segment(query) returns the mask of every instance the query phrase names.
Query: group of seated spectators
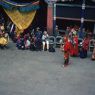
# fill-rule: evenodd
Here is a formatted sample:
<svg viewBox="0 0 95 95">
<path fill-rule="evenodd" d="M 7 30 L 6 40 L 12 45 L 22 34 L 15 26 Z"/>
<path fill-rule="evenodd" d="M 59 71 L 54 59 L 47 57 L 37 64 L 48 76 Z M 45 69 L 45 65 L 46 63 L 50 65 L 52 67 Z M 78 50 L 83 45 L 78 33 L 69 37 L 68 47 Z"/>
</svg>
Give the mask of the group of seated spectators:
<svg viewBox="0 0 95 95">
<path fill-rule="evenodd" d="M 13 22 L 9 21 L 8 22 L 5 26 L 5 23 L 4 22 L 0 22 L 0 47 L 2 47 L 2 48 L 7 46 L 9 41 L 9 37 L 15 44 L 16 42 L 16 47 L 19 49 L 25 50 L 28 49 L 35 51 L 33 50 L 38 51 L 44 50 L 43 51 L 49 50 L 49 42 L 48 38 L 49 36 L 46 30 L 44 29 L 43 31 L 38 27 L 34 29 L 27 29 L 23 31 L 23 32 L 18 35 L 17 36 L 16 28 L 15 24 Z"/>
<path fill-rule="evenodd" d="M 16 45 L 18 49 L 23 49 L 23 50 L 27 49 L 35 51 L 39 51 L 44 50 L 42 51 L 47 50 L 49 50 L 49 43 L 48 39 L 49 35 L 48 36 L 47 31 L 42 32 L 38 26 L 34 32 L 34 28 L 32 32 L 26 33 L 21 33 L 17 38 Z"/>
</svg>

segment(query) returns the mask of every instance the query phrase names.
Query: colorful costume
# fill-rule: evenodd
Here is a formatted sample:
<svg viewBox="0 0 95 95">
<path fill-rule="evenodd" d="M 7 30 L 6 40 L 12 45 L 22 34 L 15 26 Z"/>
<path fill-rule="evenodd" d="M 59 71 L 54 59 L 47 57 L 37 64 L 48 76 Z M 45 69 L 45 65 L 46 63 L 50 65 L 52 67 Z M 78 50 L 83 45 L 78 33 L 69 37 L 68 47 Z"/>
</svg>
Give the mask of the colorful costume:
<svg viewBox="0 0 95 95">
<path fill-rule="evenodd" d="M 74 47 L 73 54 L 74 56 L 78 56 L 78 36 L 74 36 L 73 40 L 74 42 Z"/>
<path fill-rule="evenodd" d="M 70 48 L 70 44 L 71 46 L 70 42 L 69 42 L 67 37 L 64 37 L 64 46 L 63 44 L 62 49 L 64 53 L 64 66 L 67 66 L 69 62 L 69 58 Z"/>
<path fill-rule="evenodd" d="M 89 48 L 89 40 L 90 42 L 89 38 L 84 38 L 83 43 L 82 41 L 82 46 L 80 50 L 80 57 L 82 58 L 86 58 L 87 56 L 87 52 Z"/>
<path fill-rule="evenodd" d="M 94 44 L 94 49 L 93 49 L 92 57 L 91 58 L 92 60 L 95 60 L 95 44 Z M 94 42 L 95 43 L 95 42 Z"/>
<path fill-rule="evenodd" d="M 78 47 L 78 36 L 74 36 L 72 40 L 72 44 L 70 50 L 70 55 L 73 56 L 78 56 L 78 50 L 79 52 Z"/>
</svg>

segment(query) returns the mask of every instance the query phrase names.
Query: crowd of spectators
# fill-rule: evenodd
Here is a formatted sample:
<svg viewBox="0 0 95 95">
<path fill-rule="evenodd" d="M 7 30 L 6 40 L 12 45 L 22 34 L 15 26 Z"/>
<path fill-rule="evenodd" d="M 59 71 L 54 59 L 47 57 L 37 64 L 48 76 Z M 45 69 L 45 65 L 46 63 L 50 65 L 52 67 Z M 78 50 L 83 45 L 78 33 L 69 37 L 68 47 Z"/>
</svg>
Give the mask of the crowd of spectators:
<svg viewBox="0 0 95 95">
<path fill-rule="evenodd" d="M 37 27 L 34 29 L 29 30 L 25 30 L 18 35 L 16 33 L 16 28 L 14 24 L 10 20 L 5 28 L 5 24 L 3 23 L 4 22 L 0 23 L 0 47 L 3 48 L 1 47 L 6 47 L 9 41 L 9 37 L 11 38 L 14 43 L 15 43 L 17 48 L 21 50 L 26 50 L 37 51 L 41 51 L 41 50 L 45 51 L 45 50 L 49 51 L 50 47 L 49 38 L 48 32 L 47 34 L 46 28 L 43 32 L 40 28 L 41 27 Z M 87 53 L 89 49 L 89 44 L 93 34 L 87 29 L 83 28 L 83 29 L 81 32 L 80 28 L 75 25 L 76 26 L 71 26 L 69 27 L 68 25 L 64 33 L 62 34 L 60 34 L 60 33 L 58 25 L 56 25 L 55 30 L 55 35 L 52 35 L 55 37 L 60 36 L 64 38 L 66 35 L 68 38 L 68 42 L 69 40 L 71 44 L 70 55 L 71 56 L 79 56 L 83 58 L 86 58 L 87 57 Z M 94 46 L 92 59 L 94 59 L 95 55 L 95 44 Z M 81 42 L 79 42 L 79 39 L 81 39 Z M 63 42 L 64 45 L 64 41 L 59 41 L 62 42 Z"/>
<path fill-rule="evenodd" d="M 88 28 L 86 31 L 84 27 L 82 31 L 80 31 L 80 28 L 76 28 L 75 26 L 73 27 L 67 27 L 65 33 L 64 37 L 65 36 L 68 40 L 67 42 L 71 43 L 70 44 L 68 47 L 70 46 L 69 52 L 70 56 L 78 56 L 82 58 L 86 58 L 88 54 L 87 53 L 89 50 L 91 44 L 90 43 L 91 39 L 93 39 L 92 34 L 93 36 L 92 32 L 88 31 Z M 94 45 L 93 43 L 93 55 L 92 53 L 93 57 L 92 55 L 93 59 L 92 57 L 91 59 L 95 60 L 95 38 L 93 41 Z M 58 34 L 60 34 L 59 32 Z"/>
<path fill-rule="evenodd" d="M 36 29 L 32 29 L 32 31 L 30 32 L 25 32 L 27 33 L 24 32 L 19 35 L 16 39 L 16 45 L 18 49 L 22 49 L 25 50 L 26 49 L 34 51 L 39 51 L 44 50 L 42 51 L 47 50 L 49 50 L 49 43 L 48 39 L 49 35 L 48 36 L 47 31 L 44 31 L 44 32 L 39 29 L 41 28 L 37 27 Z M 45 48 L 46 45 L 47 48 Z"/>
</svg>

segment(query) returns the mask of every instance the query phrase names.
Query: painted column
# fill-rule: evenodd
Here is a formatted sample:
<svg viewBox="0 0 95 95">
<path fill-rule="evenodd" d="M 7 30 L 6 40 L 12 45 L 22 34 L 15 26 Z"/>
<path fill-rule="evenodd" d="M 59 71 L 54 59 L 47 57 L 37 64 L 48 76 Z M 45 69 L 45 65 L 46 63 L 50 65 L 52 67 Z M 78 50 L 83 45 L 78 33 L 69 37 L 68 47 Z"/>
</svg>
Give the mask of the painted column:
<svg viewBox="0 0 95 95">
<path fill-rule="evenodd" d="M 56 27 L 56 2 L 53 6 L 53 35 L 56 36 L 56 29 L 55 31 Z"/>
<path fill-rule="evenodd" d="M 44 1 L 48 4 L 47 13 L 47 31 L 49 35 L 53 35 L 54 31 L 54 4 L 58 1 L 56 0 L 46 0 Z"/>
<path fill-rule="evenodd" d="M 81 21 L 80 32 L 81 30 L 80 34 L 80 38 L 83 38 L 83 33 L 84 21 L 85 9 L 85 0 L 83 0 L 82 7 L 81 17 Z"/>
<path fill-rule="evenodd" d="M 53 3 L 48 3 L 47 14 L 47 31 L 49 35 L 52 35 L 53 33 Z"/>
</svg>

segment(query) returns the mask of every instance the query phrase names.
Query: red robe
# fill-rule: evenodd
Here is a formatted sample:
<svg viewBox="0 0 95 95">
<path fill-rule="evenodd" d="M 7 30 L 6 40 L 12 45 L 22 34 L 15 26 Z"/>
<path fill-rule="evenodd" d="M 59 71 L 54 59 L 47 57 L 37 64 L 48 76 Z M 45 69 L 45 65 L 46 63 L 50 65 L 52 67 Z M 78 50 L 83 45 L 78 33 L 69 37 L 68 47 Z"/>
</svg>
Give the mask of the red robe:
<svg viewBox="0 0 95 95">
<path fill-rule="evenodd" d="M 64 48 L 63 46 L 64 50 L 64 59 L 68 59 L 69 58 L 70 48 L 71 45 L 69 41 L 67 40 L 64 44 Z"/>
<path fill-rule="evenodd" d="M 83 48 L 84 50 L 88 50 L 89 46 L 89 41 L 91 41 L 87 38 L 85 38 L 83 42 Z"/>
<path fill-rule="evenodd" d="M 78 50 L 79 52 L 78 47 L 78 36 L 74 36 L 73 41 L 73 45 L 71 45 L 70 54 L 72 56 L 78 56 Z"/>
<path fill-rule="evenodd" d="M 94 60 L 95 60 L 95 45 L 94 47 L 91 59 Z"/>
</svg>

